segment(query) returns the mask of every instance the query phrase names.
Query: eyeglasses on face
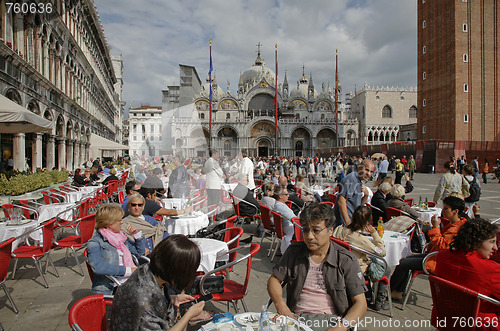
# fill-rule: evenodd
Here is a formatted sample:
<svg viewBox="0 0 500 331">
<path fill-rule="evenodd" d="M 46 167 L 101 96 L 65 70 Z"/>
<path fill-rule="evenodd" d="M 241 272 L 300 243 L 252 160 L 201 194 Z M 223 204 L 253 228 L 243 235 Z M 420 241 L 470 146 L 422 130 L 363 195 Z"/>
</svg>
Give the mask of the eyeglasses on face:
<svg viewBox="0 0 500 331">
<path fill-rule="evenodd" d="M 131 203 L 132 208 L 133 207 L 137 207 L 137 206 L 141 207 L 145 205 L 142 203 Z"/>
<path fill-rule="evenodd" d="M 327 228 L 326 226 L 321 229 L 315 229 L 303 228 L 302 230 L 303 234 L 309 234 L 312 230 L 313 235 L 316 236 L 320 234 L 323 230 Z"/>
</svg>

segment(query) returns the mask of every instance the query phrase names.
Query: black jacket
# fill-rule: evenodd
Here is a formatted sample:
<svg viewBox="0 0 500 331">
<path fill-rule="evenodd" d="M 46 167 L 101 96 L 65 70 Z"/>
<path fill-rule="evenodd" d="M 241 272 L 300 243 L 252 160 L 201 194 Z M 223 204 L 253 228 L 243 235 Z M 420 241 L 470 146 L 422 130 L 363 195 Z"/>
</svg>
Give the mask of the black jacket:
<svg viewBox="0 0 500 331">
<path fill-rule="evenodd" d="M 374 208 L 372 209 L 373 223 L 376 224 L 378 223 L 379 217 L 383 217 L 384 223 L 386 220 L 386 216 L 385 211 L 387 204 L 388 198 L 390 195 L 389 193 L 385 198 L 383 194 L 380 190 L 377 190 L 374 194 L 371 201 L 371 205 L 378 208 L 382 210 L 384 212 L 381 212 L 378 210 Z"/>
</svg>

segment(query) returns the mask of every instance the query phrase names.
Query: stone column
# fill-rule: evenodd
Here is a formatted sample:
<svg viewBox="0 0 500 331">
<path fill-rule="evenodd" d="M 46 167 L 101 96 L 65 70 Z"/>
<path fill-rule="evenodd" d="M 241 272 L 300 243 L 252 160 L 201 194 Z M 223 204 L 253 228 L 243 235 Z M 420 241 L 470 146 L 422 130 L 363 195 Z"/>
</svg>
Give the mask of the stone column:
<svg viewBox="0 0 500 331">
<path fill-rule="evenodd" d="M 80 143 L 76 141 L 74 143 L 74 169 L 81 168 L 81 164 L 82 162 L 80 158 Z"/>
<path fill-rule="evenodd" d="M 34 140 L 32 146 L 32 171 L 34 172 L 38 168 L 42 168 L 42 156 L 43 150 L 42 152 L 42 147 L 43 139 L 42 141 L 43 134 L 39 133 L 35 133 Z"/>
<path fill-rule="evenodd" d="M 64 138 L 57 138 L 58 148 L 58 167 L 60 171 L 62 168 L 66 168 L 66 139 Z"/>
<path fill-rule="evenodd" d="M 85 145 L 85 149 L 84 158 L 86 160 L 90 160 L 89 153 L 90 143 L 86 143 Z"/>
<path fill-rule="evenodd" d="M 69 139 L 66 142 L 66 168 L 68 171 L 72 171 L 73 169 L 73 161 L 74 157 L 73 152 L 74 141 Z"/>
<path fill-rule="evenodd" d="M 53 135 L 49 135 L 47 143 L 47 147 L 46 152 L 47 153 L 46 158 L 46 167 L 49 171 L 50 170 L 55 166 L 55 136 Z"/>
<path fill-rule="evenodd" d="M 25 157 L 25 134 L 23 133 L 19 133 L 14 135 L 13 144 L 13 153 L 14 169 L 22 171 L 24 171 L 26 162 Z"/>
</svg>

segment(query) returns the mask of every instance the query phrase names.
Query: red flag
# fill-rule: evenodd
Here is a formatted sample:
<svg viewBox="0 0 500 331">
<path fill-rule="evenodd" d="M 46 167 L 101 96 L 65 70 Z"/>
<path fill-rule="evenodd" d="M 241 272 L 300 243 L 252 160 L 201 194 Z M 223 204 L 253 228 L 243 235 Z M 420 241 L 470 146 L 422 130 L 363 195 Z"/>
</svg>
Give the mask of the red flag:
<svg viewBox="0 0 500 331">
<path fill-rule="evenodd" d="M 211 77 L 213 69 L 212 60 L 212 39 L 209 40 L 210 46 L 210 61 L 209 78 L 210 84 L 209 101 L 209 129 L 211 133 L 212 125 L 212 77 Z"/>
<path fill-rule="evenodd" d="M 336 131 L 338 135 L 338 50 L 336 50 L 336 64 L 335 83 L 335 108 L 336 126 Z"/>
<path fill-rule="evenodd" d="M 275 44 L 275 91 L 274 104 L 273 104 L 275 107 L 275 130 L 277 130 L 278 112 L 278 108 L 277 91 L 278 83 L 277 85 L 278 77 L 278 68 L 277 49 L 277 44 Z"/>
</svg>

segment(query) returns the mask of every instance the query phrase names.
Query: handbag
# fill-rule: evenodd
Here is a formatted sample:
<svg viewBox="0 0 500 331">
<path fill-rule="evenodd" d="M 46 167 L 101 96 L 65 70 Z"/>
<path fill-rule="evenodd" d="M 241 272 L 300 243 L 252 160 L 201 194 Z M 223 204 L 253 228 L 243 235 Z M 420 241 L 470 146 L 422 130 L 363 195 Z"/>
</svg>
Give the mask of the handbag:
<svg viewBox="0 0 500 331">
<path fill-rule="evenodd" d="M 207 277 L 203 285 L 203 286 L 207 293 L 224 293 L 224 279 L 223 275 L 214 275 Z M 192 295 L 197 294 L 201 294 L 200 288 L 200 284 L 202 276 L 197 276 L 192 286 L 188 293 Z"/>
<path fill-rule="evenodd" d="M 377 259 L 376 258 L 372 260 L 372 261 L 368 266 L 366 273 L 367 276 L 373 281 L 379 281 L 384 275 L 386 270 L 385 269 L 385 264 L 384 264 Z"/>
</svg>

